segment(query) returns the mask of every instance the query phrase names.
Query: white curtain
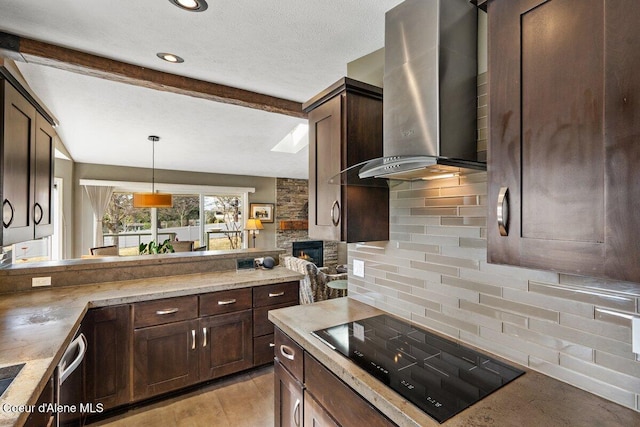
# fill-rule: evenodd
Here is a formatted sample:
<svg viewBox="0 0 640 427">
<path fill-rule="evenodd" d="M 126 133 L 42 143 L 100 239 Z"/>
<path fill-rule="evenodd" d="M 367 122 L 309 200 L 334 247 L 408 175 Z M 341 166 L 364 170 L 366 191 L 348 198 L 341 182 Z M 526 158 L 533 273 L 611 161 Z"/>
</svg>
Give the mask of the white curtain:
<svg viewBox="0 0 640 427">
<path fill-rule="evenodd" d="M 103 224 L 102 220 L 110 200 L 113 193 L 114 187 L 104 186 L 94 186 L 84 185 L 85 189 L 89 198 L 92 208 L 94 216 L 95 230 L 94 238 L 95 246 L 99 247 L 104 245 L 103 232 L 102 233 Z"/>
</svg>

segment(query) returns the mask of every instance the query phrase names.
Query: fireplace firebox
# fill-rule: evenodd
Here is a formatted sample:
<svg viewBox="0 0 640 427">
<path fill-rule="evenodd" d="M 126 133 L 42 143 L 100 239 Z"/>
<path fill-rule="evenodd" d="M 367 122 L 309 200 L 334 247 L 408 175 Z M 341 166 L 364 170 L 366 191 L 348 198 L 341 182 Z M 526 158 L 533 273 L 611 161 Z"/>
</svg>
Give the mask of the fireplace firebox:
<svg viewBox="0 0 640 427">
<path fill-rule="evenodd" d="M 314 263 L 318 267 L 323 267 L 323 241 L 301 241 L 297 242 L 292 242 L 292 256 L 304 259 Z"/>
</svg>

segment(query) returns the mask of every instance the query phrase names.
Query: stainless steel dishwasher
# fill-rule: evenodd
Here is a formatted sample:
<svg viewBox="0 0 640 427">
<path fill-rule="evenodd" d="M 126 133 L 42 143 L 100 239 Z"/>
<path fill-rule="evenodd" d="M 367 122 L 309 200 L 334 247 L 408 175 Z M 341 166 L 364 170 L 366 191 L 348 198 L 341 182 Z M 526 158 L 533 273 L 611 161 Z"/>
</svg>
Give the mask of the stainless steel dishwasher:
<svg viewBox="0 0 640 427">
<path fill-rule="evenodd" d="M 57 367 L 56 384 L 56 402 L 59 406 L 60 410 L 57 415 L 57 426 L 83 426 L 86 417 L 82 410 L 82 405 L 85 401 L 84 374 L 84 358 L 87 348 L 87 341 L 83 333 L 77 331 L 73 340 L 67 348 Z"/>
</svg>

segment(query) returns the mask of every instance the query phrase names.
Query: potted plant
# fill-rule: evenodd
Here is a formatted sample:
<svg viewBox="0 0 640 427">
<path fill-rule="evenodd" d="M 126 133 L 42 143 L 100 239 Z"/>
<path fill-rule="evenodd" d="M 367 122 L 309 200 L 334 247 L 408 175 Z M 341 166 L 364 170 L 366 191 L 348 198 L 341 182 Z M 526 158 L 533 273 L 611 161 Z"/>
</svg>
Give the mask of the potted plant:
<svg viewBox="0 0 640 427">
<path fill-rule="evenodd" d="M 175 252 L 172 245 L 170 239 L 167 239 L 160 244 L 158 244 L 152 240 L 148 244 L 144 243 L 140 243 L 139 248 L 139 254 L 154 254 L 171 253 Z"/>
</svg>

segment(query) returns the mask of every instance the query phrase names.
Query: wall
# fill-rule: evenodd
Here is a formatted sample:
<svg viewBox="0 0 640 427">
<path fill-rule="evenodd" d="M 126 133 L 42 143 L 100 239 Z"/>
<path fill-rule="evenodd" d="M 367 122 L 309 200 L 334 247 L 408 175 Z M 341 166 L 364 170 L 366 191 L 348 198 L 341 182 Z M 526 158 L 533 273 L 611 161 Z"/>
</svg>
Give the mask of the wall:
<svg viewBox="0 0 640 427">
<path fill-rule="evenodd" d="M 148 178 L 150 183 L 151 169 L 76 163 L 74 168 L 75 208 L 74 214 L 76 219 L 73 230 L 74 238 L 74 257 L 79 257 L 83 254 L 87 254 L 89 249 L 93 244 L 93 214 L 85 191 L 79 184 L 79 179 L 87 179 L 143 182 Z M 253 187 L 257 190 L 249 195 L 249 202 L 275 203 L 275 178 L 192 172 L 164 170 L 156 170 L 155 175 L 156 182 L 178 184 L 241 187 Z M 273 248 L 276 244 L 275 233 L 276 227 L 275 223 L 265 223 L 256 240 L 257 248 Z"/>
<path fill-rule="evenodd" d="M 62 179 L 62 229 L 63 251 L 63 259 L 73 258 L 73 240 L 74 196 L 75 189 L 73 177 L 73 161 L 56 158 L 54 167 L 55 177 Z M 55 218 L 56 222 L 59 219 Z"/>
</svg>

